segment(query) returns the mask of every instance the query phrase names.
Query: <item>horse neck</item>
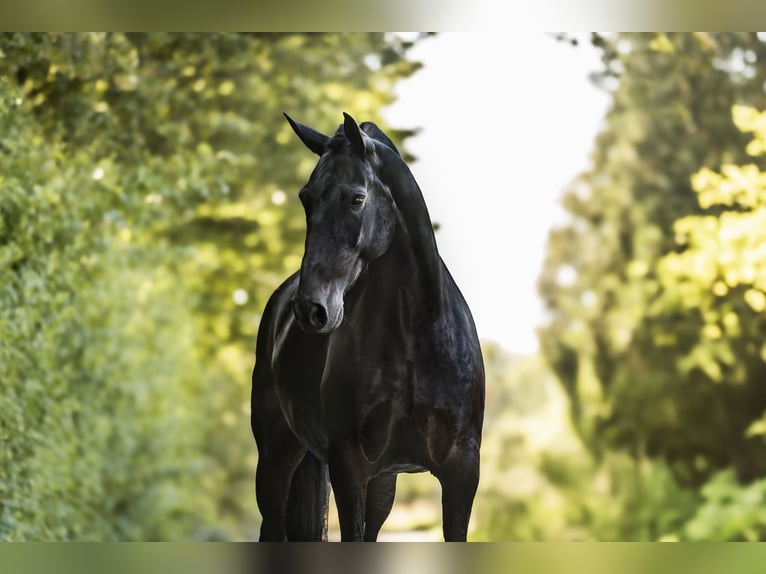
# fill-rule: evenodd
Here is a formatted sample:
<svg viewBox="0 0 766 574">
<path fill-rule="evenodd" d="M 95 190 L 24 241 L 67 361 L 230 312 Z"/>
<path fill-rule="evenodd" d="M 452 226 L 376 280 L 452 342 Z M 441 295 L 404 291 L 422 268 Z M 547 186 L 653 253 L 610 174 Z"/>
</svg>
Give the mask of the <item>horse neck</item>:
<svg viewBox="0 0 766 574">
<path fill-rule="evenodd" d="M 389 187 L 398 211 L 397 231 L 387 253 L 387 259 L 400 266 L 400 276 L 406 274 L 407 282 L 414 283 L 430 316 L 434 317 L 440 313 L 444 300 L 443 287 L 442 264 L 438 251 L 431 220 L 421 191 L 410 170 L 400 156 L 384 145 L 377 151 L 382 163 L 380 172 L 383 182 Z"/>
</svg>

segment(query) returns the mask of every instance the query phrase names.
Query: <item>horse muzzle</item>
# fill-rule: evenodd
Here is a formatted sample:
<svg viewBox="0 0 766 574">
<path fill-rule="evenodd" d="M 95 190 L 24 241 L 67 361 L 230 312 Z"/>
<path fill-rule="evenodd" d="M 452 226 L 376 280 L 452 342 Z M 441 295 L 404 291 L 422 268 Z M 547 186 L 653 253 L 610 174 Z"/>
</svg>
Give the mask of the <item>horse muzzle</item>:
<svg viewBox="0 0 766 574">
<path fill-rule="evenodd" d="M 310 298 L 297 294 L 293 299 L 293 310 L 296 318 L 300 326 L 308 333 L 328 333 L 335 329 L 341 322 L 343 317 L 343 309 L 342 305 L 334 313 L 325 305 Z"/>
</svg>

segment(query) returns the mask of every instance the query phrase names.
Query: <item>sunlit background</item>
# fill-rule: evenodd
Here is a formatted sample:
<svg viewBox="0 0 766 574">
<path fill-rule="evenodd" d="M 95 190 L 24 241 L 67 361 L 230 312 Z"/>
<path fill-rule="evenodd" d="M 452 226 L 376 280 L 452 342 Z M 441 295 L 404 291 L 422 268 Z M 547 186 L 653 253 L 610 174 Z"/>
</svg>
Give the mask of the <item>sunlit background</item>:
<svg viewBox="0 0 766 574">
<path fill-rule="evenodd" d="M 253 482 L 257 455 L 249 426 L 250 374 L 258 322 L 269 293 L 300 265 L 305 222 L 296 193 L 316 162 L 283 120 L 284 112 L 324 132 L 333 132 L 345 113 L 380 124 L 405 153 L 428 203 L 442 255 L 471 306 L 483 342 L 488 395 L 480 480 L 469 540 L 760 540 L 766 538 L 766 194 L 765 37 L 754 33 L 543 34 L 428 33 L 424 34 L 7 34 L 0 36 L 0 390 L 0 540 L 253 540 L 260 525 Z M 430 475 L 400 476 L 396 504 L 381 536 L 384 540 L 438 540 L 442 536 L 438 484 Z M 338 539 L 335 509 L 330 514 L 330 537 Z"/>
<path fill-rule="evenodd" d="M 535 286 L 542 267 L 550 227 L 566 220 L 559 200 L 567 184 L 585 168 L 608 103 L 607 93 L 596 88 L 587 77 L 599 68 L 598 53 L 588 43 L 576 50 L 546 34 L 533 32 L 508 35 L 494 34 L 444 33 L 418 43 L 410 57 L 423 63 L 423 69 L 395 86 L 396 102 L 382 110 L 383 117 L 394 126 L 416 126 L 422 130 L 408 141 L 408 148 L 419 160 L 411 166 L 426 198 L 432 218 L 440 224 L 438 239 L 440 251 L 470 304 L 481 337 L 495 341 L 511 352 L 530 353 L 537 349 L 536 328 L 542 323 L 543 307 Z"/>
</svg>

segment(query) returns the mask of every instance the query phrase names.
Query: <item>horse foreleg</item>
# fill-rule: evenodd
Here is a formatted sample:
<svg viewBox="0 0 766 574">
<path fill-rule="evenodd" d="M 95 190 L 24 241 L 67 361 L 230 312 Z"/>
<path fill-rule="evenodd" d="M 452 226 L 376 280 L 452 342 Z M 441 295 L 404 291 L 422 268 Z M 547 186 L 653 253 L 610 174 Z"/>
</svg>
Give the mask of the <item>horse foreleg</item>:
<svg viewBox="0 0 766 574">
<path fill-rule="evenodd" d="M 478 485 L 479 477 L 479 458 L 478 447 L 462 450 L 453 454 L 447 462 L 435 473 L 441 484 L 442 490 L 442 504 L 443 532 L 445 541 L 466 541 L 468 528 L 473 502 Z"/>
<path fill-rule="evenodd" d="M 255 481 L 256 499 L 262 518 L 260 541 L 284 541 L 286 536 L 285 525 L 287 501 L 292 478 L 296 468 L 303 458 L 306 450 L 292 433 L 287 424 L 279 413 L 258 413 L 254 412 L 253 423 L 253 429 L 259 453 Z"/>
<path fill-rule="evenodd" d="M 327 515 L 329 499 L 329 485 L 326 466 L 309 452 L 307 452 L 293 474 L 288 497 L 286 515 L 286 533 L 288 541 L 327 541 Z"/>
<path fill-rule="evenodd" d="M 362 541 L 364 533 L 365 511 L 367 488 L 370 475 L 368 464 L 360 448 L 350 446 L 340 449 L 330 449 L 329 458 L 329 475 L 337 507 L 341 533 L 341 541 Z"/>
<path fill-rule="evenodd" d="M 392 473 L 390 474 L 382 474 L 371 479 L 368 484 L 367 489 L 365 519 L 364 541 L 376 541 L 381 527 L 390 513 L 395 497 L 397 475 Z"/>
<path fill-rule="evenodd" d="M 261 455 L 258 461 L 256 472 L 256 496 L 258 507 L 262 516 L 262 522 L 260 534 L 260 541 L 282 541 L 286 540 L 285 522 L 288 494 L 292 476 L 303 453 L 292 456 L 269 457 Z"/>
</svg>

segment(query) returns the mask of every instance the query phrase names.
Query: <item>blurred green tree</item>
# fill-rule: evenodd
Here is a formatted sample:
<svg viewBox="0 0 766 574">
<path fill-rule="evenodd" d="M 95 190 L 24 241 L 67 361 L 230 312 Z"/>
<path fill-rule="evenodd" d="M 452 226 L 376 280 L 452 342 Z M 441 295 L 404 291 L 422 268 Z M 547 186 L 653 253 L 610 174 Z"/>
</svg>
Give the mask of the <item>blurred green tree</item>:
<svg viewBox="0 0 766 574">
<path fill-rule="evenodd" d="M 249 381 L 258 316 L 270 291 L 298 266 L 302 249 L 303 213 L 293 195 L 309 173 L 313 162 L 282 117 L 283 112 L 330 132 L 343 111 L 383 124 L 378 111 L 392 100 L 393 84 L 418 69 L 406 56 L 414 41 L 394 34 L 14 34 L 0 34 L 0 441 L 0 539 L 170 539 L 198 535 L 213 526 L 233 536 L 247 536 L 241 525 L 256 521 L 252 482 L 256 456 L 248 421 Z M 399 142 L 412 132 L 392 132 Z"/>
<path fill-rule="evenodd" d="M 766 406 L 762 398 L 763 377 L 766 372 L 766 314 L 766 172 L 754 162 L 766 154 L 766 113 L 747 106 L 734 105 L 733 120 L 738 128 L 753 137 L 745 149 L 754 159 L 742 165 L 725 163 L 716 171 L 703 167 L 690 180 L 704 214 L 683 217 L 674 223 L 675 238 L 680 250 L 668 254 L 659 261 L 658 275 L 662 292 L 651 310 L 659 313 L 668 308 L 695 311 L 702 321 L 700 337 L 686 355 L 679 357 L 679 367 L 686 372 L 697 370 L 704 372 L 710 380 L 723 386 L 733 386 L 755 404 L 736 412 L 743 417 L 736 428 L 742 433 L 740 440 L 749 444 L 752 456 L 761 456 L 766 432 Z M 702 488 L 704 502 L 682 532 L 684 537 L 694 540 L 761 540 L 766 534 L 766 513 L 762 511 L 766 496 L 766 479 L 761 478 L 743 486 L 734 471 L 741 471 L 741 464 L 736 463 L 718 473 Z"/>
<path fill-rule="evenodd" d="M 681 485 L 700 485 L 719 469 L 731 468 L 742 481 L 766 474 L 766 451 L 764 443 L 746 435 L 746 430 L 766 409 L 765 363 L 760 354 L 765 328 L 751 284 L 730 285 L 710 261 L 709 244 L 692 254 L 677 236 L 721 216 L 722 206 L 699 203 L 691 179 L 701 168 L 716 169 L 722 164 L 745 164 L 747 139 L 731 120 L 730 110 L 735 103 L 764 107 L 766 44 L 752 33 L 705 33 L 593 35 L 593 42 L 602 50 L 604 69 L 595 79 L 612 91 L 614 99 L 592 157 L 592 167 L 574 182 L 563 199 L 572 223 L 551 233 L 547 259 L 539 284 L 551 321 L 541 332 L 542 350 L 567 392 L 578 432 L 596 455 L 611 449 L 623 450 L 639 461 L 648 458 L 665 461 Z M 683 267 L 689 273 L 699 272 L 698 280 L 671 283 L 667 271 Z M 706 170 L 695 176 L 698 185 Z M 697 220 L 704 212 L 709 218 Z"/>
</svg>

